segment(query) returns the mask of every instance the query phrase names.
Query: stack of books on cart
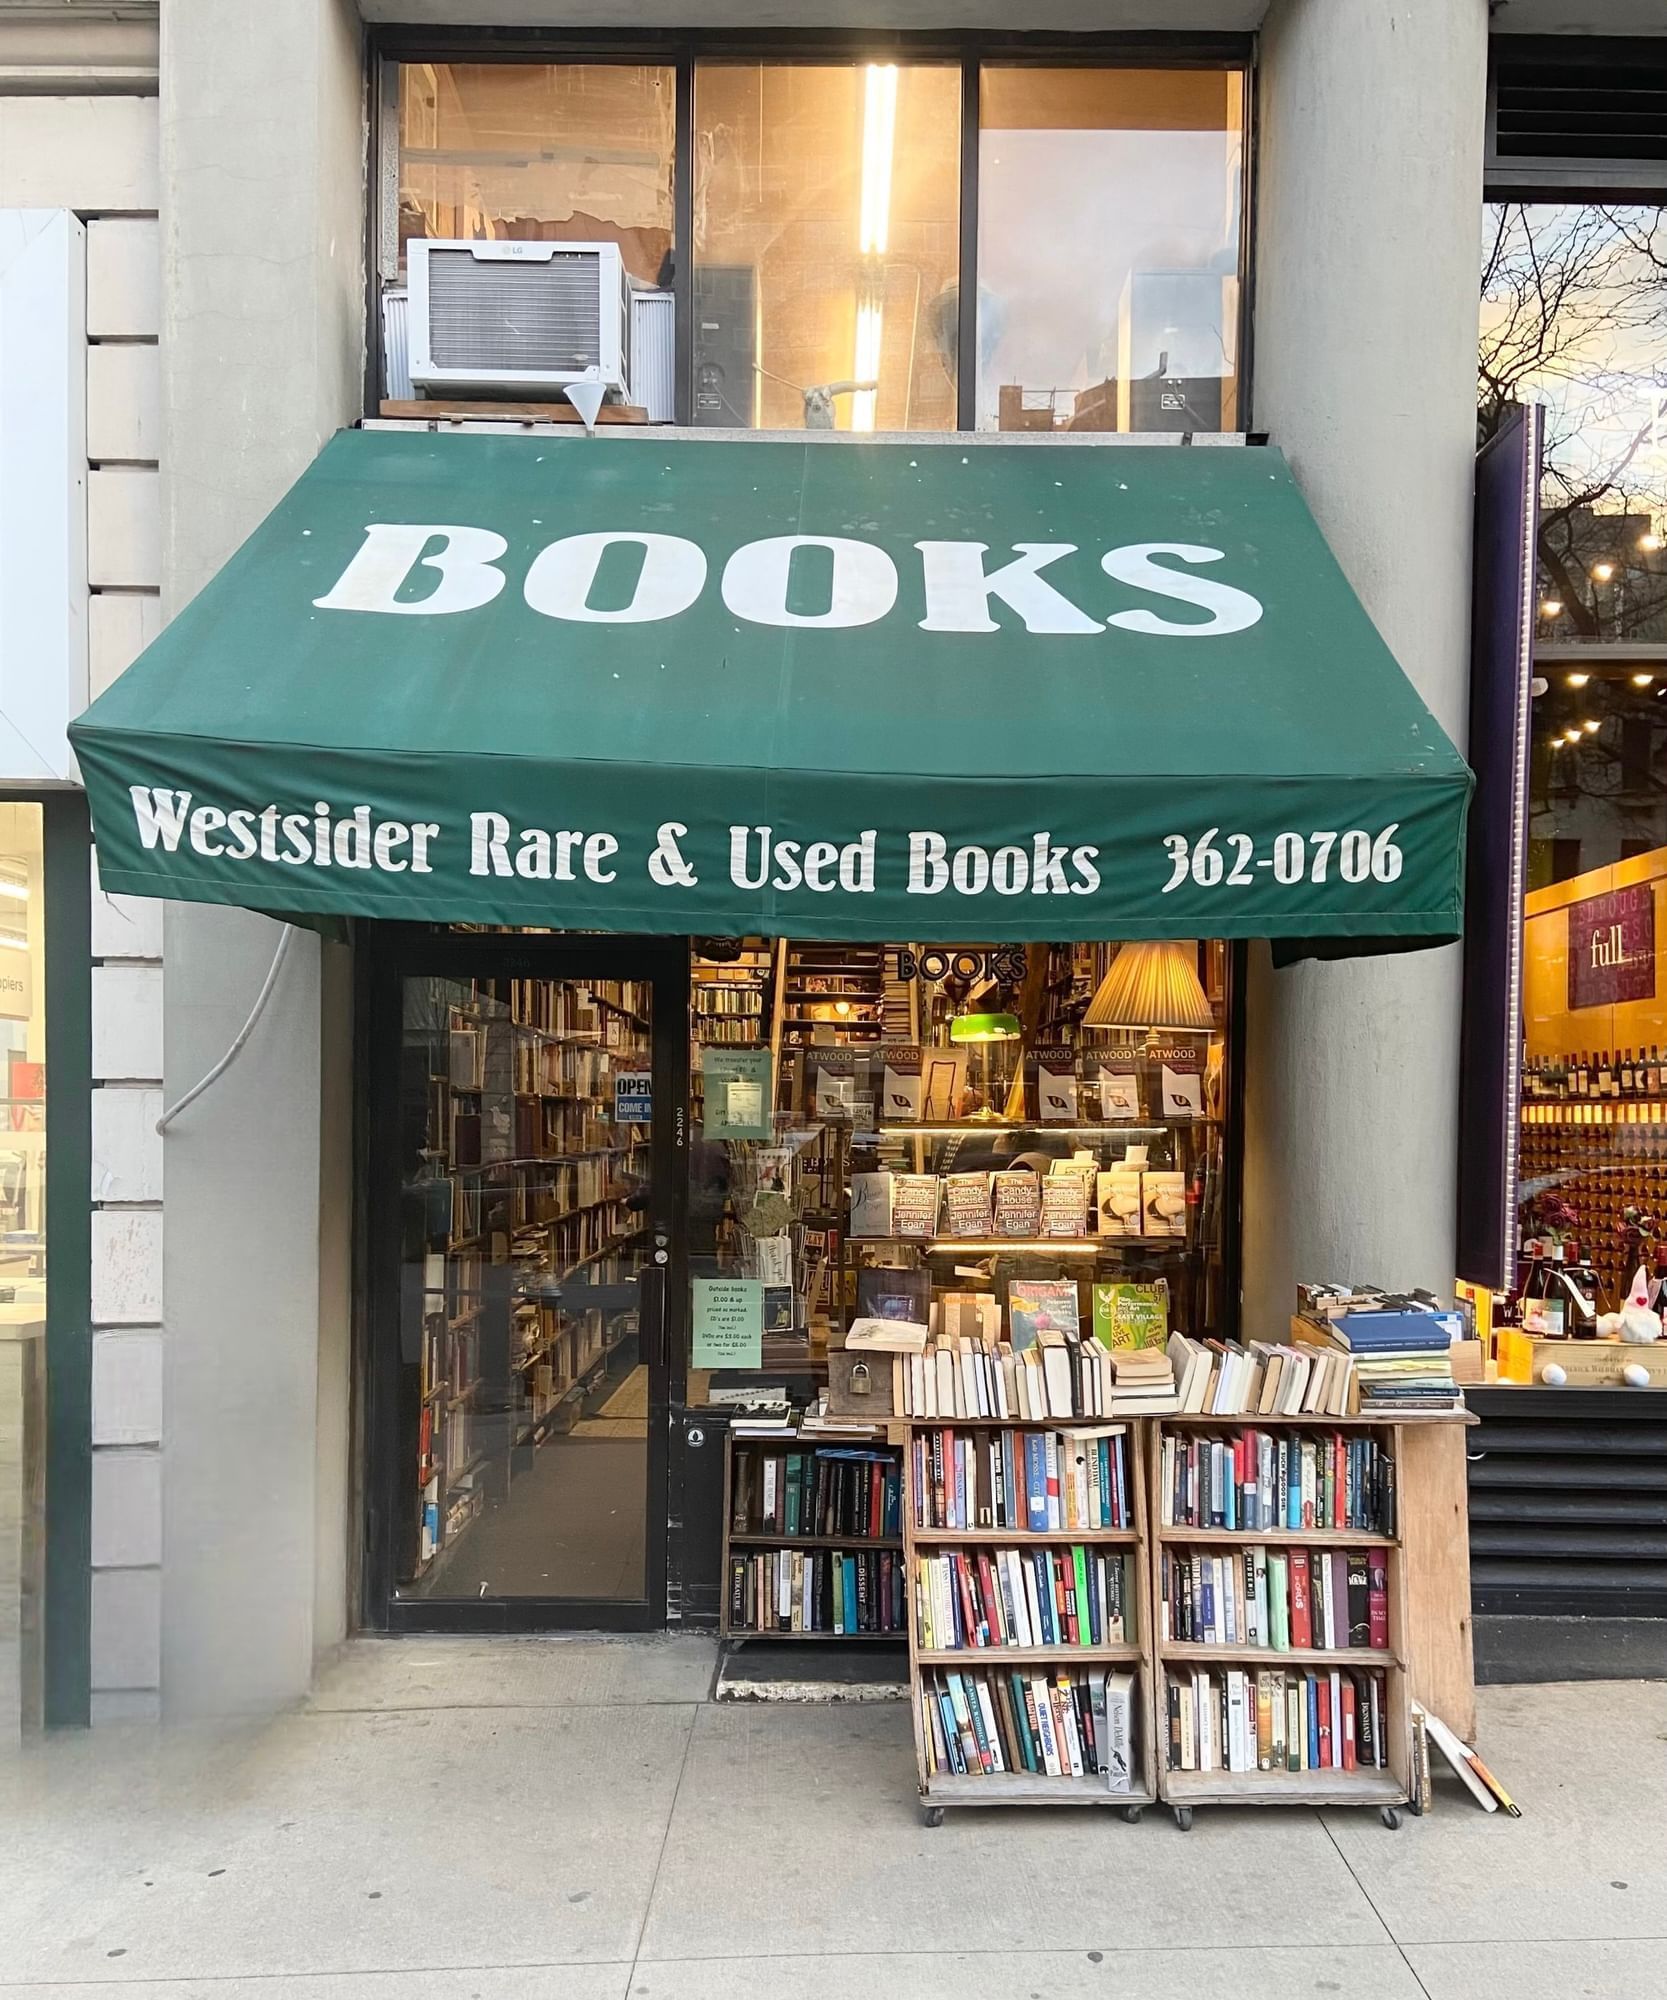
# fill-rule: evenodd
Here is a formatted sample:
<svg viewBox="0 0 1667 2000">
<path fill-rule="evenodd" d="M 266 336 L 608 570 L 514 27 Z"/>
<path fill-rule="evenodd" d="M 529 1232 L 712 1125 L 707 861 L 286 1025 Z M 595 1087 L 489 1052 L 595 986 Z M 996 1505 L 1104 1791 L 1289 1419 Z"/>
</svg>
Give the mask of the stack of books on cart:
<svg viewBox="0 0 1667 2000">
<path fill-rule="evenodd" d="M 1357 1413 L 1358 1399 L 1354 1365 L 1349 1353 L 1324 1346 L 1253 1341 L 1242 1347 L 1176 1333 L 1170 1337 L 1168 1351 L 1181 1413 L 1211 1416 L 1346 1416 Z"/>
<path fill-rule="evenodd" d="M 894 1357 L 893 1406 L 896 1413 L 917 1418 L 1038 1422 L 1169 1413 L 1177 1409 L 1173 1371 L 1166 1355 L 1158 1350 L 1109 1351 L 1092 1338 L 1082 1339 L 1045 1327 L 1023 1345 L 985 1333 L 933 1333 L 920 1352 Z"/>
<path fill-rule="evenodd" d="M 1462 1391 L 1454 1379 L 1451 1348 L 1467 1331 L 1461 1314 L 1441 1307 L 1427 1294 L 1398 1295 L 1315 1286 L 1301 1289 L 1302 1310 L 1292 1323 L 1293 1336 L 1319 1353 L 1347 1356 L 1352 1372 L 1359 1415 L 1419 1415 L 1462 1408 Z"/>
</svg>

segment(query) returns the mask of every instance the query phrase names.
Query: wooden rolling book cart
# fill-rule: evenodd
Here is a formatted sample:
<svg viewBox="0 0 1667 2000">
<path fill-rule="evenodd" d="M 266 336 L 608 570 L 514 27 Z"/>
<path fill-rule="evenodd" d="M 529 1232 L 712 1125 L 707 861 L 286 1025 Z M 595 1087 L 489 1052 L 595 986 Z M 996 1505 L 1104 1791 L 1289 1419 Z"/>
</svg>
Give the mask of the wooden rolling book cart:
<svg viewBox="0 0 1667 2000">
<path fill-rule="evenodd" d="M 1412 1794 L 1407 1541 L 1420 1541 L 1419 1495 L 1402 1484 L 1403 1439 L 1428 1425 L 1462 1425 L 1475 1420 L 1461 1410 L 1401 1420 L 1380 1417 L 1171 1415 L 1148 1420 L 1149 1594 L 1153 1612 L 1148 1625 L 1154 1713 L 1165 1738 L 1157 1769 L 1157 1791 L 1183 1831 L 1191 1827 L 1194 1805 L 1299 1804 L 1313 1806 L 1367 1805 L 1378 1807 L 1385 1824 L 1394 1829 Z M 1387 1552 L 1387 1646 L 1380 1648 L 1293 1649 L 1179 1641 L 1165 1636 L 1161 1604 L 1162 1556 L 1181 1548 L 1217 1555 L 1254 1548 L 1322 1550 L 1381 1548 Z M 1164 1525 L 1163 1440 L 1201 1439 L 1252 1430 L 1303 1435 L 1369 1435 L 1387 1448 L 1397 1467 L 1395 1534 L 1339 1529 L 1227 1529 Z M 1173 1769 L 1166 1721 L 1170 1672 L 1185 1676 L 1200 1668 L 1289 1671 L 1362 1669 L 1383 1671 L 1386 1768 L 1210 1771 Z"/>
<path fill-rule="evenodd" d="M 762 1467 L 768 1457 L 784 1468 L 791 1457 L 808 1463 L 818 1454 L 854 1449 L 881 1454 L 895 1467 L 900 1454 L 878 1429 L 873 1439 L 827 1434 L 802 1436 L 795 1432 L 764 1436 L 727 1436 L 723 1501 L 723 1546 L 720 1633 L 723 1638 L 877 1644 L 894 1643 L 901 1648 L 905 1636 L 900 1623 L 891 1629 L 830 1630 L 746 1621 L 735 1617 L 734 1567 L 737 1558 L 750 1558 L 759 1553 L 803 1556 L 802 1571 L 821 1558 L 855 1557 L 867 1565 L 869 1588 L 864 1597 L 866 1603 L 880 1571 L 880 1558 L 887 1555 L 900 1574 L 906 1561 L 902 1534 L 787 1532 L 785 1494 L 780 1502 L 781 1527 L 763 1523 L 756 1503 L 747 1508 L 748 1525 L 735 1526 L 737 1493 L 755 1503 L 762 1493 Z M 909 1596 L 905 1577 L 900 1593 L 905 1613 Z M 804 1588 L 801 1584 L 800 1609 L 804 1612 Z"/>
<path fill-rule="evenodd" d="M 1158 1798 L 1149 1632 L 1153 1629 L 1150 1592 L 1152 1570 L 1146 1555 L 1148 1500 L 1141 1424 L 1129 1421 L 1124 1436 L 1128 1486 L 1133 1505 L 1133 1526 L 1111 1529 L 1061 1529 L 1040 1533 L 1011 1528 L 943 1529 L 918 1525 L 926 1511 L 914 1480 L 914 1437 L 946 1428 L 956 1432 L 1070 1432 L 1070 1419 L 1035 1422 L 910 1417 L 891 1420 L 891 1435 L 909 1440 L 905 1447 L 903 1524 L 907 1584 L 910 1694 L 919 1791 L 926 1825 L 940 1826 L 946 1806 L 1091 1805 L 1116 1807 L 1131 1824 Z M 1076 1668 L 1103 1671 L 1122 1665 L 1134 1674 L 1133 1789 L 1114 1793 L 1104 1775 L 1058 1776 L 1024 1770 L 970 1775 L 930 1770 L 922 1708 L 923 1677 L 945 1671 Z M 1113 1550 L 1133 1557 L 1124 1570 L 1133 1587 L 1133 1628 L 1124 1643 L 1021 1648 L 994 1646 L 925 1650 L 915 1586 L 917 1557 L 951 1552 L 1075 1546 Z"/>
</svg>

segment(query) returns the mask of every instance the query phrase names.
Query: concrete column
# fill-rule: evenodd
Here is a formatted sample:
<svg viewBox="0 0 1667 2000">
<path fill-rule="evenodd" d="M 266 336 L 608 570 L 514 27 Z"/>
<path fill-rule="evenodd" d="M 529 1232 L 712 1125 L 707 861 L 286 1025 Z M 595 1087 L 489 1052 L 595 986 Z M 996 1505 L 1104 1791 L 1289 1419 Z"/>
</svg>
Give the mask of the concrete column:
<svg viewBox="0 0 1667 2000">
<path fill-rule="evenodd" d="M 315 1644 L 338 1635 L 340 1615 L 315 1623 L 322 1570 L 338 1591 L 346 1563 L 319 1552 L 345 1548 L 346 1422 L 331 1427 L 320 1464 L 320 1324 L 345 1325 L 345 1268 L 332 1219 L 321 1255 L 321 1186 L 343 1187 L 341 1123 L 321 1117 L 322 1006 L 320 942 L 304 931 L 294 940 L 264 1018 L 235 1064 L 170 1130 L 165 1144 L 169 1201 L 164 1263 L 165 1447 L 162 1704 L 171 1717 L 267 1709 L 299 1697 L 309 1685 Z M 164 605 L 171 616 L 217 571 L 336 430 L 359 415 L 364 344 L 365 98 L 361 29 L 348 0 L 265 0 L 261 7 L 169 0 L 162 26 Z M 170 904 L 165 925 L 165 1085 L 171 1103 L 215 1065 L 241 1029 L 274 954 L 280 926 L 246 912 Z"/>
<path fill-rule="evenodd" d="M 1462 749 L 1467 699 L 1470 529 L 1487 23 L 1487 0 L 1273 0 L 1260 52 L 1253 422 L 1282 447 L 1342 567 L 1420 694 Z M 1299 1278 L 1355 1278 L 1447 1288 L 1453 1280 L 1459 949 L 1273 971 L 1266 947 L 1256 947 L 1251 978 L 1245 1219 L 1245 1326 L 1250 1335 L 1279 1337 Z"/>
</svg>

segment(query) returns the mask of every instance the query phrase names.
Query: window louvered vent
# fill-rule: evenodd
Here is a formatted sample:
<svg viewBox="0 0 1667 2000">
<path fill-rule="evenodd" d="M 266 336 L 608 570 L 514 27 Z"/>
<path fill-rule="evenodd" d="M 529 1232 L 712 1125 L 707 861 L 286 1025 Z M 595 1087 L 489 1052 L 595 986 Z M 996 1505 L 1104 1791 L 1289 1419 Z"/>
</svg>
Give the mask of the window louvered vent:
<svg viewBox="0 0 1667 2000">
<path fill-rule="evenodd" d="M 431 250 L 428 263 L 430 348 L 433 362 L 440 367 L 492 370 L 579 371 L 600 365 L 600 261 L 594 252 L 557 253 L 549 262 L 477 260 L 465 250 Z"/>
<path fill-rule="evenodd" d="M 1619 62 L 1598 67 L 1567 61 L 1558 64 L 1501 54 L 1496 59 L 1496 157 L 1502 161 L 1629 161 L 1667 162 L 1667 52 L 1659 59 Z"/>
</svg>

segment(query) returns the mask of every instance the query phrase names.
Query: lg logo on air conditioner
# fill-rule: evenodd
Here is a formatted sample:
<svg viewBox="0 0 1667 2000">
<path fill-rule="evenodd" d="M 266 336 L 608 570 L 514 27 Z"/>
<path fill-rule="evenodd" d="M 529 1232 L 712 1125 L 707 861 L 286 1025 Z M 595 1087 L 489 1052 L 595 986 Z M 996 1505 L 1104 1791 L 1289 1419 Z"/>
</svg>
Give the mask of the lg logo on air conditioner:
<svg viewBox="0 0 1667 2000">
<path fill-rule="evenodd" d="M 1078 550 L 1076 543 L 1013 544 L 1011 558 L 988 567 L 989 544 L 975 541 L 917 541 L 926 614 L 918 623 L 925 632 L 997 633 L 991 602 L 1000 601 L 1034 634 L 1089 635 L 1111 628 L 1152 637 L 1201 638 L 1239 633 L 1260 621 L 1264 605 L 1250 593 L 1195 571 L 1224 559 L 1223 550 L 1190 542 L 1145 542 L 1109 548 L 1098 561 L 1106 577 L 1139 593 L 1206 614 L 1205 618 L 1171 620 L 1148 608 L 1121 609 L 1097 616 L 1067 596 L 1042 572 Z M 563 537 L 540 549 L 528 568 L 521 592 L 532 611 L 566 622 L 611 625 L 651 623 L 675 618 L 695 607 L 709 587 L 709 557 L 697 543 L 679 536 L 633 531 L 603 531 Z M 859 539 L 797 534 L 745 542 L 725 559 L 717 587 L 722 603 L 735 618 L 761 626 L 844 630 L 875 624 L 892 612 L 900 590 L 897 567 L 887 550 Z M 507 538 L 490 529 L 460 525 L 372 523 L 362 545 L 329 592 L 312 601 L 323 610 L 424 617 L 464 613 L 490 605 L 506 587 Z M 640 567 L 628 604 L 603 609 L 590 603 L 603 559 L 616 546 L 640 551 Z M 795 558 L 809 550 L 827 552 L 819 564 L 824 607 L 813 611 L 790 609 Z M 400 594 L 428 581 L 424 570 L 436 579 L 421 597 Z"/>
</svg>

